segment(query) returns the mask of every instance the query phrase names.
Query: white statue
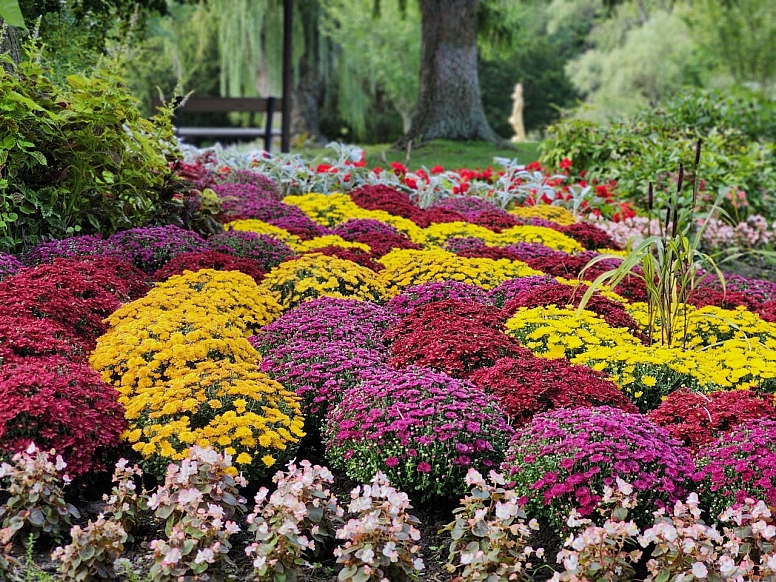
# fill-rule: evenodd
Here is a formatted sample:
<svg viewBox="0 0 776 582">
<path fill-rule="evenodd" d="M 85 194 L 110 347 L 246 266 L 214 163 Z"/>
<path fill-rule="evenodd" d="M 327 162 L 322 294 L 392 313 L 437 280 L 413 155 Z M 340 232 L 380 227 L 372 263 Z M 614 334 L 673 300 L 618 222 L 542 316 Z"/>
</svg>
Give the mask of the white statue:
<svg viewBox="0 0 776 582">
<path fill-rule="evenodd" d="M 511 140 L 514 143 L 526 141 L 525 129 L 523 119 L 523 108 L 524 104 L 523 95 L 523 88 L 522 83 L 516 83 L 512 96 L 513 102 L 513 107 L 509 122 L 514 130 L 514 135 Z"/>
</svg>

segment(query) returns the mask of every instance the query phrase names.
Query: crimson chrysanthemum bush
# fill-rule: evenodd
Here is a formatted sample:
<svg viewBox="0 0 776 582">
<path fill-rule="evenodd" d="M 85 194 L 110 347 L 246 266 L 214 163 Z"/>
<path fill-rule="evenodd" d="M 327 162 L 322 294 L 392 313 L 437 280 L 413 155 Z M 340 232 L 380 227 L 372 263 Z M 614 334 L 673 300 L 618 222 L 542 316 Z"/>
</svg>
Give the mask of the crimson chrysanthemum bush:
<svg viewBox="0 0 776 582">
<path fill-rule="evenodd" d="M 466 248 L 455 251 L 458 256 L 469 258 L 487 258 L 496 260 L 505 259 L 512 261 L 520 260 L 517 254 L 505 247 L 481 245 L 476 247 Z"/>
<path fill-rule="evenodd" d="M 55 448 L 68 464 L 68 474 L 75 475 L 105 469 L 106 453 L 119 445 L 119 437 L 127 425 L 123 408 L 118 401 L 118 394 L 114 388 L 101 380 L 99 374 L 86 365 L 54 355 L 14 359 L 0 366 L 0 401 L 4 402 L 0 410 L 0 451 L 5 458 L 26 449 L 30 442 L 34 442 L 43 449 Z"/>
<path fill-rule="evenodd" d="M 435 369 L 457 378 L 465 378 L 481 368 L 491 366 L 502 357 L 522 358 L 531 356 L 530 350 L 521 346 L 519 342 L 499 330 L 461 318 L 442 315 L 434 319 L 429 318 L 424 322 L 427 327 L 421 327 L 400 335 L 391 343 L 389 364 L 395 368 L 401 368 L 413 365 Z"/>
<path fill-rule="evenodd" d="M 776 300 L 770 301 L 763 304 L 757 309 L 757 312 L 763 320 L 774 323 L 776 323 Z"/>
<path fill-rule="evenodd" d="M 532 276 L 519 278 L 509 279 L 505 281 L 498 286 L 488 292 L 488 297 L 493 304 L 497 307 L 502 308 L 506 302 L 510 300 L 519 294 L 531 288 L 544 286 L 549 283 L 554 283 L 555 281 L 551 276 L 545 275 Z"/>
<path fill-rule="evenodd" d="M 510 357 L 499 359 L 493 366 L 479 370 L 470 375 L 468 379 L 479 388 L 493 395 L 507 413 L 513 426 L 519 427 L 529 422 L 536 414 L 560 408 L 607 406 L 618 407 L 626 412 L 637 413 L 638 409 L 627 398 L 604 374 L 583 366 L 573 365 L 564 359 L 552 359 L 538 358 L 527 350 L 527 354 L 518 358 Z"/>
<path fill-rule="evenodd" d="M 212 269 L 222 271 L 239 271 L 251 276 L 258 284 L 266 273 L 258 261 L 253 259 L 243 258 L 228 254 L 214 251 L 200 251 L 191 253 L 184 253 L 173 258 L 161 268 L 154 272 L 152 278 L 156 281 L 163 281 L 174 275 L 182 274 L 186 270 L 195 272 L 202 269 Z"/>
<path fill-rule="evenodd" d="M 668 395 L 658 408 L 649 414 L 650 419 L 667 430 L 674 437 L 695 451 L 717 439 L 724 433 L 747 421 L 759 418 L 776 419 L 776 410 L 772 403 L 772 396 L 762 396 L 747 390 L 721 391 L 703 394 L 684 389 L 680 389 Z"/>
<path fill-rule="evenodd" d="M 92 260 L 76 259 L 55 259 L 53 263 L 24 268 L 15 275 L 0 282 L 0 313 L 15 314 L 25 313 L 44 318 L 49 318 L 73 333 L 87 349 L 93 348 L 96 338 L 103 334 L 107 328 L 103 320 L 120 306 L 122 300 L 128 300 L 140 289 L 132 282 L 130 265 L 123 269 L 101 269 L 100 265 L 107 261 L 112 267 L 114 259 L 96 258 Z M 119 275 L 124 275 L 127 279 L 122 279 Z"/>
<path fill-rule="evenodd" d="M 393 226 L 376 219 L 349 219 L 344 222 L 336 226 L 332 230 L 332 234 L 337 235 L 346 240 L 351 241 L 358 241 L 359 237 L 375 235 L 379 236 L 386 235 L 390 236 L 399 234 L 399 231 Z"/>
<path fill-rule="evenodd" d="M 421 330 L 435 331 L 447 321 L 459 321 L 463 325 L 476 325 L 500 331 L 504 329 L 504 324 L 509 316 L 507 312 L 489 305 L 472 301 L 452 299 L 446 299 L 419 305 L 409 313 L 403 316 L 399 323 L 386 331 L 385 336 L 386 340 L 393 341 Z"/>
<path fill-rule="evenodd" d="M 383 264 L 375 260 L 370 253 L 358 248 L 347 248 L 335 245 L 328 246 L 314 249 L 308 252 L 313 252 L 348 260 L 377 272 L 385 268 Z"/>
<path fill-rule="evenodd" d="M 613 486 L 618 478 L 630 483 L 637 494 L 638 504 L 627 516 L 640 524 L 652 523 L 652 511 L 685 499 L 692 485 L 692 477 L 695 469 L 689 451 L 665 431 L 640 414 L 630 414 L 618 408 L 604 407 L 561 409 L 535 415 L 529 424 L 519 430 L 512 442 L 502 469 L 507 471 L 516 491 L 525 502 L 525 510 L 529 515 L 547 519 L 556 531 L 562 531 L 572 507 L 582 515 L 601 520 L 595 513 L 606 486 Z"/>
<path fill-rule="evenodd" d="M 485 305 L 489 304 L 487 295 L 480 287 L 452 280 L 434 281 L 406 288 L 402 292 L 391 299 L 385 306 L 388 310 L 402 317 L 408 315 L 417 308 L 428 304 L 448 300 L 455 300 L 479 303 Z"/>
<path fill-rule="evenodd" d="M 776 420 L 759 418 L 747 421 L 722 436 L 717 440 L 701 449 L 696 457 L 698 471 L 695 477 L 701 501 L 715 518 L 722 511 L 735 503 L 741 503 L 747 498 L 762 500 L 771 505 L 776 505 Z"/>
<path fill-rule="evenodd" d="M 350 197 L 356 205 L 367 210 L 383 210 L 395 215 L 403 217 L 412 220 L 422 214 L 422 210 L 411 201 L 408 194 L 390 186 L 389 185 L 364 185 L 354 189 L 350 193 Z"/>
<path fill-rule="evenodd" d="M 419 226 L 425 228 L 432 224 L 455 222 L 466 221 L 466 217 L 454 211 L 440 208 L 430 208 L 425 210 L 421 210 L 409 218 Z"/>
<path fill-rule="evenodd" d="M 482 198 L 475 196 L 460 196 L 458 197 L 446 198 L 436 201 L 428 209 L 441 209 L 453 211 L 468 216 L 474 215 L 487 212 L 501 212 L 498 206 Z"/>
<path fill-rule="evenodd" d="M 466 490 L 464 477 L 471 466 L 482 472 L 497 467 L 513 432 L 507 423 L 503 412 L 495 402 L 467 381 L 453 379 L 445 374 L 413 367 L 397 371 L 377 370 L 359 385 L 345 391 L 339 404 L 328 414 L 324 437 L 328 457 L 333 465 L 344 469 L 348 476 L 360 482 L 367 482 L 378 470 L 384 472 L 395 487 L 405 491 L 418 491 L 423 499 L 434 496 L 455 497 Z"/>
<path fill-rule="evenodd" d="M 414 242 L 405 233 L 389 234 L 384 234 L 370 233 L 360 235 L 346 240 L 363 243 L 370 247 L 370 254 L 376 258 L 380 258 L 395 249 L 408 249 L 421 250 L 422 246 Z"/>
<path fill-rule="evenodd" d="M 519 293 L 505 303 L 504 310 L 510 313 L 515 313 L 520 307 L 531 308 L 542 307 L 553 305 L 560 307 L 570 305 L 577 308 L 586 290 L 585 286 L 575 287 L 554 281 L 541 286 L 531 287 Z M 621 304 L 595 292 L 586 304 L 585 309 L 602 316 L 606 323 L 613 327 L 623 327 L 628 329 L 632 334 L 641 339 L 645 339 L 637 323 Z"/>
<path fill-rule="evenodd" d="M 485 227 L 494 232 L 499 233 L 503 230 L 522 224 L 518 217 L 505 211 L 498 209 L 493 210 L 486 210 L 481 212 L 469 214 L 467 216 L 469 222 Z"/>
<path fill-rule="evenodd" d="M 29 313 L 20 313 L 14 314 L 0 312 L 0 345 L 6 349 L 6 361 L 12 358 L 39 356 L 59 356 L 76 361 L 82 361 L 85 356 L 85 351 L 76 337 L 65 328 L 53 320 L 38 318 Z"/>
<path fill-rule="evenodd" d="M 558 227 L 556 229 L 577 241 L 588 250 L 609 249 L 613 249 L 618 250 L 620 247 L 607 233 L 593 224 L 582 222 L 572 224 Z"/>
<path fill-rule="evenodd" d="M 588 251 L 574 255 L 559 251 L 544 252 L 534 256 L 533 251 L 525 253 L 524 248 L 517 245 L 511 245 L 506 248 L 516 253 L 519 260 L 525 261 L 531 267 L 554 277 L 563 277 L 569 279 L 581 278 L 590 281 L 595 280 L 599 275 L 617 266 L 621 261 L 617 259 L 606 259 L 586 268 L 590 261 L 598 256 L 598 253 Z"/>
<path fill-rule="evenodd" d="M 725 291 L 707 286 L 700 286 L 695 288 L 687 299 L 687 303 L 692 305 L 699 309 L 706 306 L 716 306 L 725 309 L 734 309 L 739 306 L 744 306 L 751 311 L 756 311 L 761 304 L 757 299 L 742 291 L 726 290 Z"/>
</svg>

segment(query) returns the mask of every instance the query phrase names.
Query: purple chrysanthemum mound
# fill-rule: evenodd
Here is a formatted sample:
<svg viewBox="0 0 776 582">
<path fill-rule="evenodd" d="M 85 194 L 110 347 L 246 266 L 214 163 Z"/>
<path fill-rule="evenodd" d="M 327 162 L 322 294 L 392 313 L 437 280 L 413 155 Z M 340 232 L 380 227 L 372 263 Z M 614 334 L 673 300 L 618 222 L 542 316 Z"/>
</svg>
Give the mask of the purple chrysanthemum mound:
<svg viewBox="0 0 776 582">
<path fill-rule="evenodd" d="M 450 252 L 458 254 L 464 252 L 480 249 L 487 246 L 483 240 L 475 237 L 455 237 L 448 239 L 445 245 L 445 249 Z"/>
<path fill-rule="evenodd" d="M 198 233 L 172 225 L 153 227 L 140 227 L 118 232 L 111 236 L 107 241 L 126 250 L 131 261 L 136 267 L 148 274 L 152 273 L 161 267 L 174 256 L 187 252 L 201 251 L 206 249 L 207 245 L 205 241 Z"/>
<path fill-rule="evenodd" d="M 383 471 L 395 487 L 405 491 L 419 491 L 423 499 L 435 496 L 457 496 L 465 491 L 464 476 L 471 466 L 483 473 L 498 466 L 513 430 L 508 426 L 504 412 L 491 398 L 468 382 L 451 378 L 445 374 L 422 368 L 410 367 L 399 371 L 377 370 L 361 384 L 345 391 L 339 404 L 328 413 L 324 437 L 328 457 L 332 463 L 344 469 L 351 478 L 365 483 L 379 470 Z"/>
<path fill-rule="evenodd" d="M 286 344 L 278 346 L 270 350 L 261 362 L 261 370 L 301 397 L 306 431 L 311 427 L 319 428 L 328 410 L 339 402 L 345 390 L 354 386 L 368 377 L 376 370 L 384 368 L 386 354 L 384 349 L 366 349 L 346 341 L 322 342 L 310 341 L 306 339 L 297 339 Z"/>
<path fill-rule="evenodd" d="M 603 495 L 605 486 L 614 484 L 618 477 L 631 484 L 638 497 L 638 505 L 632 517 L 638 521 L 648 521 L 652 511 L 685 498 L 692 481 L 695 468 L 689 451 L 666 431 L 639 414 L 632 414 L 613 407 L 561 409 L 537 415 L 514 438 L 502 468 L 508 472 L 517 492 L 525 499 L 527 514 L 546 518 L 556 530 L 561 531 L 572 508 L 576 508 L 582 515 L 591 516 Z"/>
<path fill-rule="evenodd" d="M 4 278 L 12 275 L 19 271 L 23 266 L 21 262 L 13 255 L 0 252 L 0 281 Z"/>
<path fill-rule="evenodd" d="M 315 222 L 300 210 L 298 214 L 291 214 L 266 221 L 273 225 L 283 229 L 294 235 L 304 240 L 308 240 L 318 236 L 323 236 L 331 233 L 329 229 Z"/>
<path fill-rule="evenodd" d="M 238 257 L 258 261 L 265 271 L 269 271 L 284 261 L 296 256 L 294 251 L 284 242 L 271 236 L 247 231 L 229 231 L 211 236 L 206 243 L 210 250 L 234 255 Z"/>
<path fill-rule="evenodd" d="M 531 243 L 522 242 L 509 245 L 504 248 L 511 251 L 522 261 L 527 261 L 531 259 L 535 259 L 553 256 L 560 252 L 539 243 Z"/>
<path fill-rule="evenodd" d="M 218 172 L 214 174 L 214 179 L 217 184 L 249 185 L 264 191 L 267 196 L 278 200 L 282 199 L 283 196 L 276 182 L 270 176 L 252 170 L 230 169 L 226 172 Z"/>
<path fill-rule="evenodd" d="M 109 257 L 132 262 L 132 256 L 129 251 L 109 239 L 104 239 L 99 235 L 81 235 L 58 240 L 46 241 L 37 245 L 23 256 L 24 264 L 33 265 L 44 263 L 50 263 L 56 258 L 70 258 L 86 256 Z"/>
<path fill-rule="evenodd" d="M 350 219 L 338 225 L 332 229 L 332 234 L 338 235 L 344 239 L 354 241 L 363 236 L 376 235 L 381 235 L 396 236 L 400 234 L 398 230 L 394 227 L 381 221 L 374 219 Z"/>
<path fill-rule="evenodd" d="M 214 185 L 213 188 L 219 199 L 221 207 L 221 219 L 227 222 L 232 220 L 256 218 L 262 211 L 267 200 L 278 200 L 278 196 L 274 192 L 252 184 L 246 183 L 242 184 L 228 182 Z"/>
<path fill-rule="evenodd" d="M 387 328 L 397 323 L 398 317 L 381 306 L 370 302 L 348 299 L 333 298 L 324 296 L 301 304 L 286 313 L 274 322 L 263 327 L 259 334 L 250 338 L 251 343 L 264 356 L 277 347 L 298 340 L 304 340 L 320 343 L 338 341 L 349 342 L 353 345 L 365 348 L 379 348 L 383 346 L 382 336 Z"/>
<path fill-rule="evenodd" d="M 701 449 L 696 457 L 698 489 L 701 499 L 714 516 L 729 506 L 737 502 L 743 502 L 747 497 L 764 501 L 770 505 L 776 505 L 776 421 L 759 418 L 750 420 L 722 436 L 713 443 Z"/>
<path fill-rule="evenodd" d="M 444 280 L 446 281 L 430 282 L 406 288 L 403 292 L 391 299 L 386 305 L 387 310 L 401 317 L 405 316 L 413 312 L 417 308 L 430 303 L 449 300 L 468 301 L 488 305 L 489 301 L 486 292 L 479 287 L 452 280 Z"/>
<path fill-rule="evenodd" d="M 497 307 L 502 308 L 507 301 L 512 299 L 519 294 L 533 288 L 544 286 L 555 282 L 555 279 L 546 275 L 539 275 L 537 276 L 531 276 L 520 278 L 509 279 L 492 289 L 488 294 L 490 301 Z"/>
</svg>

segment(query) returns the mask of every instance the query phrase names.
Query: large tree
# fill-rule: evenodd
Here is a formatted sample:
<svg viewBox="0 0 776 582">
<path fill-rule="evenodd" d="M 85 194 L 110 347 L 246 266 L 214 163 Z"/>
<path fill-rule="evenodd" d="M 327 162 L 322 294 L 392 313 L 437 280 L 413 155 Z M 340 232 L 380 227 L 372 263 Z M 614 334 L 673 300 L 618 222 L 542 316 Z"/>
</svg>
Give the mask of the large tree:
<svg viewBox="0 0 776 582">
<path fill-rule="evenodd" d="M 409 130 L 400 143 L 415 142 L 440 138 L 458 140 L 473 140 L 496 141 L 500 140 L 487 121 L 482 103 L 478 74 L 478 19 L 479 0 L 421 0 L 421 49 L 418 105 Z"/>
</svg>

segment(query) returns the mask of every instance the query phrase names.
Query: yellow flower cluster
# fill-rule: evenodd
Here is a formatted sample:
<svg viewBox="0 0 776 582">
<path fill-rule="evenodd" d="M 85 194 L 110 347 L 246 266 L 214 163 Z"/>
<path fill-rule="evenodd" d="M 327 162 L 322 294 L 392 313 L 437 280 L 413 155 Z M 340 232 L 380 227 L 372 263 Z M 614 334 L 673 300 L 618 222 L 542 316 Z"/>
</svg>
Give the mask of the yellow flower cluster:
<svg viewBox="0 0 776 582">
<path fill-rule="evenodd" d="M 592 312 L 583 309 L 578 318 L 573 308 L 563 308 L 552 305 L 538 308 L 520 308 L 506 323 L 506 334 L 516 338 L 525 346 L 540 356 L 550 358 L 570 358 L 589 350 L 597 350 L 603 347 L 624 346 L 631 348 L 642 344 L 624 328 L 613 328 L 606 323 L 603 318 Z"/>
<path fill-rule="evenodd" d="M 448 222 L 446 223 L 435 223 L 424 229 L 427 247 L 444 247 L 447 241 L 453 238 L 477 238 L 490 245 L 496 245 L 499 241 L 498 235 L 485 227 L 470 223 L 464 222 Z"/>
<path fill-rule="evenodd" d="M 557 223 L 561 225 L 568 225 L 576 223 L 576 219 L 570 211 L 562 207 L 543 204 L 533 206 L 524 206 L 512 208 L 509 212 L 514 215 L 524 218 L 539 218 Z"/>
<path fill-rule="evenodd" d="M 350 197 L 342 193 L 324 194 L 313 194 L 290 196 L 283 199 L 284 203 L 296 206 L 315 222 L 328 227 L 333 227 L 350 219 L 375 219 L 395 227 L 399 231 L 409 236 L 412 241 L 421 244 L 425 244 L 425 237 L 424 230 L 408 219 L 394 215 L 382 210 L 366 210 L 355 204 Z"/>
<path fill-rule="evenodd" d="M 148 309 L 132 311 L 125 318 L 116 320 L 112 328 L 98 339 L 96 348 L 90 358 L 90 365 L 101 374 L 103 380 L 116 386 L 130 425 L 125 436 L 152 466 L 161 469 L 171 460 L 181 460 L 190 444 L 208 445 L 236 456 L 236 469 L 256 477 L 266 475 L 266 468 L 275 464 L 275 456 L 286 458 L 292 454 L 291 449 L 302 437 L 303 418 L 298 397 L 260 372 L 257 366 L 260 356 L 244 337 L 243 330 L 230 315 L 220 313 L 216 305 L 206 308 L 194 302 L 165 310 Z"/>
<path fill-rule="evenodd" d="M 555 250 L 561 251 L 569 253 L 581 252 L 585 250 L 583 246 L 571 237 L 550 228 L 538 226 L 516 226 L 503 230 L 500 234 L 496 235 L 494 243 L 501 246 L 522 242 L 529 243 L 538 243 Z"/>
<path fill-rule="evenodd" d="M 372 249 L 367 244 L 348 241 L 336 235 L 324 235 L 300 242 L 293 250 L 300 252 L 305 252 L 330 246 L 336 246 L 344 248 L 349 248 L 361 250 L 368 252 Z"/>
<path fill-rule="evenodd" d="M 380 272 L 380 276 L 386 287 L 389 296 L 393 297 L 408 287 L 434 281 L 453 280 L 475 285 L 487 290 L 497 286 L 507 279 L 542 274 L 519 261 L 497 260 L 482 258 L 464 258 L 438 248 L 429 250 L 418 250 L 404 249 L 391 251 L 379 260 L 386 266 L 384 270 Z"/>
<path fill-rule="evenodd" d="M 707 358 L 715 363 L 721 372 L 717 374 L 716 378 L 725 378 L 734 388 L 744 388 L 750 386 L 758 386 L 764 391 L 770 393 L 776 393 L 776 339 L 751 339 L 747 340 L 737 338 L 728 340 L 708 349 L 695 352 L 699 358 Z"/>
<path fill-rule="evenodd" d="M 231 325 L 240 328 L 246 337 L 253 335 L 263 326 L 277 319 L 282 313 L 281 307 L 271 295 L 261 290 L 252 277 L 238 271 L 222 271 L 210 269 L 203 269 L 195 272 L 187 271 L 180 275 L 171 276 L 165 281 L 154 286 L 144 297 L 122 306 L 106 320 L 112 327 L 129 319 L 146 318 L 153 313 L 180 308 L 198 308 L 219 313 L 227 318 Z"/>
<path fill-rule="evenodd" d="M 269 235 L 281 240 L 287 244 L 293 249 L 301 243 L 301 239 L 284 229 L 263 221 L 256 219 L 245 219 L 230 222 L 225 225 L 225 230 L 245 231 Z"/>
<path fill-rule="evenodd" d="M 776 324 L 764 321 L 755 313 L 749 311 L 742 306 L 734 310 L 725 309 L 714 306 L 706 306 L 700 309 L 688 304 L 686 337 L 683 309 L 679 311 L 673 322 L 673 328 L 676 335 L 675 346 L 691 348 L 715 346 L 721 342 L 734 339 L 767 341 L 776 339 Z M 649 317 L 648 307 L 646 303 L 641 302 L 626 305 L 626 309 L 634 318 L 643 330 L 647 334 Z M 660 321 L 657 317 L 655 328 L 655 342 L 660 340 Z"/>
<path fill-rule="evenodd" d="M 386 299 L 386 288 L 376 273 L 367 268 L 347 260 L 315 253 L 310 253 L 299 258 L 282 263 L 265 276 L 261 284 L 262 289 L 273 296 L 284 309 L 290 309 L 306 300 L 322 296 L 359 299 L 379 302 Z"/>
</svg>

